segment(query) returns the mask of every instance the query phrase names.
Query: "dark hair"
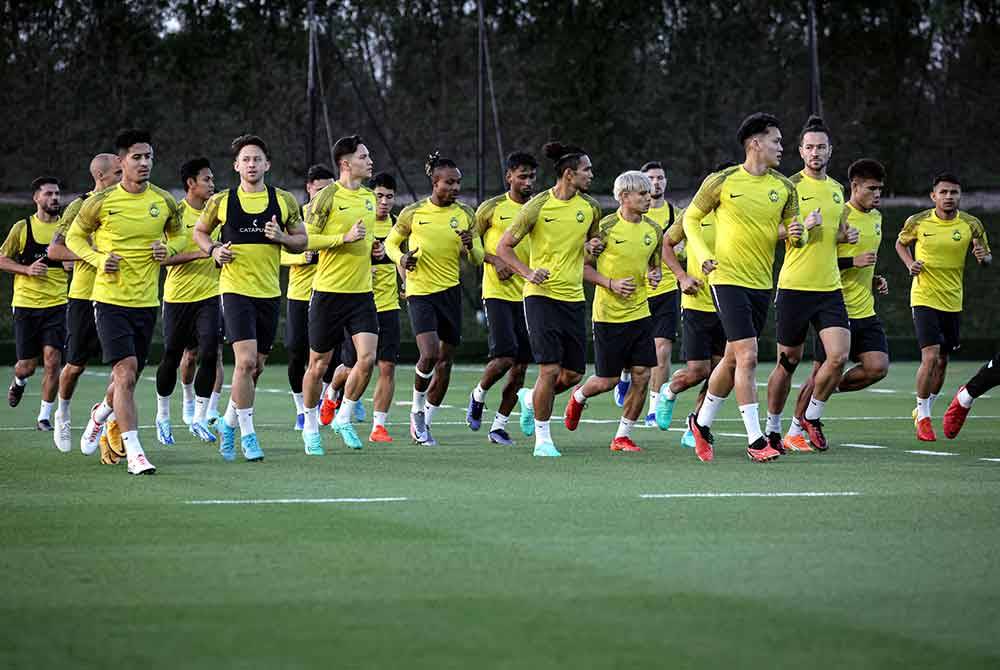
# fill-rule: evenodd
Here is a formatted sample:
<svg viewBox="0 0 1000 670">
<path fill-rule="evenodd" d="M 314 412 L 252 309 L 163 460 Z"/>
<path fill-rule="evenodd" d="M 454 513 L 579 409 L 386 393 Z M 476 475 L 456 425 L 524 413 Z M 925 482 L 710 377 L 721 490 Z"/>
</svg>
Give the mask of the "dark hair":
<svg viewBox="0 0 1000 670">
<path fill-rule="evenodd" d="M 885 167 L 877 160 L 866 158 L 855 161 L 848 167 L 848 176 L 849 180 L 858 179 L 873 179 L 881 182 L 885 182 L 886 174 Z"/>
<path fill-rule="evenodd" d="M 242 149 L 247 146 L 256 146 L 264 153 L 265 159 L 269 159 L 269 151 L 265 142 L 258 136 L 250 134 L 244 134 L 234 139 L 231 146 L 234 159 L 237 157 Z"/>
<path fill-rule="evenodd" d="M 805 134 L 811 132 L 820 132 L 826 134 L 829 141 L 831 134 L 828 128 L 825 124 L 822 118 L 816 115 L 811 115 L 804 124 L 799 136 L 799 145 L 801 146 Z"/>
<path fill-rule="evenodd" d="M 961 187 L 961 182 L 958 176 L 951 172 L 946 171 L 938 174 L 934 177 L 932 185 L 932 191 L 940 182 L 946 182 L 955 184 Z"/>
<path fill-rule="evenodd" d="M 436 151 L 436 152 L 428 156 L 425 166 L 425 174 L 433 180 L 433 175 L 434 171 L 440 168 L 457 168 L 457 164 L 452 159 L 440 156 L 440 152 Z"/>
<path fill-rule="evenodd" d="M 538 163 L 534 156 L 525 152 L 512 152 L 506 158 L 506 169 L 512 171 L 519 167 L 525 167 L 531 169 L 538 169 Z"/>
<path fill-rule="evenodd" d="M 378 187 L 381 187 L 395 191 L 397 188 L 397 182 L 393 175 L 385 172 L 381 172 L 374 175 L 369 183 L 369 188 L 374 189 Z"/>
<path fill-rule="evenodd" d="M 566 169 L 578 169 L 581 158 L 587 154 L 585 150 L 579 147 L 570 145 L 565 145 L 559 142 L 549 142 L 543 146 L 543 152 L 546 157 L 553 161 L 557 178 L 561 178 Z"/>
<path fill-rule="evenodd" d="M 36 193 L 44 186 L 48 184 L 53 184 L 56 186 L 61 188 L 61 183 L 58 178 L 50 176 L 40 176 L 32 181 L 31 184 L 32 192 Z"/>
<path fill-rule="evenodd" d="M 358 146 L 364 143 L 361 137 L 357 134 L 349 136 L 343 137 L 337 140 L 333 147 L 333 157 L 334 165 L 339 168 L 339 164 L 342 157 L 346 155 L 352 154 L 357 150 Z"/>
<path fill-rule="evenodd" d="M 204 157 L 197 157 L 182 164 L 180 172 L 182 186 L 186 192 L 189 190 L 187 182 L 188 179 L 196 179 L 202 169 L 211 168 L 209 160 Z"/>
<path fill-rule="evenodd" d="M 662 163 L 659 161 L 653 160 L 655 161 L 649 161 L 642 165 L 639 171 L 646 172 L 657 169 L 664 170 Z"/>
<path fill-rule="evenodd" d="M 740 125 L 737 134 L 738 141 L 741 145 L 745 144 L 746 140 L 758 134 L 766 132 L 768 128 L 773 127 L 780 129 L 780 122 L 775 116 L 767 113 L 757 112 L 746 117 Z"/>
<path fill-rule="evenodd" d="M 306 176 L 306 182 L 309 183 L 319 180 L 330 179 L 335 179 L 336 177 L 332 170 L 326 164 L 315 164 L 308 168 Z"/>
<path fill-rule="evenodd" d="M 115 147 L 119 154 L 124 153 L 132 146 L 141 143 L 151 143 L 151 136 L 148 131 L 140 129 L 127 129 L 120 132 L 115 139 Z"/>
</svg>

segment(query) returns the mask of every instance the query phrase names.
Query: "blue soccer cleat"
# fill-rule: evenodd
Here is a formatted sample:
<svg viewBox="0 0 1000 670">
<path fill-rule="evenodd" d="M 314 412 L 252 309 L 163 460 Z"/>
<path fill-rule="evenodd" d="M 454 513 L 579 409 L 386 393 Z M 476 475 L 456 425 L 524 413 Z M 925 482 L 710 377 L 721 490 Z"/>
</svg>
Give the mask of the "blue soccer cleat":
<svg viewBox="0 0 1000 670">
<path fill-rule="evenodd" d="M 366 421 L 367 417 L 367 413 L 360 397 L 353 407 L 352 421 L 357 422 L 362 422 Z"/>
<path fill-rule="evenodd" d="M 246 461 L 251 462 L 258 462 L 263 461 L 264 455 L 260 447 L 255 433 L 241 436 L 241 447 Z"/>
<path fill-rule="evenodd" d="M 217 440 L 216 436 L 209 426 L 204 422 L 192 422 L 189 427 L 189 431 L 200 440 L 207 443 L 213 443 Z"/>
<path fill-rule="evenodd" d="M 304 450 L 307 455 L 318 456 L 323 456 L 325 452 L 322 445 L 322 439 L 319 432 L 303 432 L 302 436 L 304 444 Z"/>
<path fill-rule="evenodd" d="M 655 417 L 655 413 L 650 413 L 646 415 L 645 422 L 645 427 L 653 427 L 657 425 Z"/>
<path fill-rule="evenodd" d="M 304 413 L 298 413 L 296 417 L 295 425 L 294 430 L 298 431 L 302 431 L 304 428 Z"/>
<path fill-rule="evenodd" d="M 631 386 L 631 380 L 625 381 L 619 380 L 614 389 L 614 402 L 619 407 L 623 407 L 625 398 L 628 393 Z"/>
<path fill-rule="evenodd" d="M 170 419 L 160 419 L 156 421 L 157 434 L 157 438 L 160 443 L 165 446 L 171 446 L 175 444 L 175 441 L 172 435 L 172 429 Z"/>
<path fill-rule="evenodd" d="M 219 452 L 223 459 L 230 462 L 234 461 L 236 457 L 235 452 L 235 443 L 236 427 L 231 427 L 226 423 L 224 419 L 219 419 L 217 423 L 219 427 L 219 435 L 220 441 Z"/>
<path fill-rule="evenodd" d="M 489 432 L 488 437 L 490 442 L 499 445 L 513 447 L 515 444 L 505 429 L 497 429 Z"/>
<path fill-rule="evenodd" d="M 469 427 L 472 431 L 476 431 L 480 430 L 483 411 L 485 407 L 485 403 L 476 401 L 471 393 L 467 410 L 466 421 Z"/>
<path fill-rule="evenodd" d="M 681 441 L 681 446 L 687 448 L 695 448 L 695 439 L 693 434 L 689 428 L 684 434 Z"/>
<path fill-rule="evenodd" d="M 334 421 L 332 425 L 333 430 L 340 436 L 346 446 L 352 449 L 361 449 L 363 444 L 351 423 L 344 424 Z"/>
<path fill-rule="evenodd" d="M 533 409 L 527 405 L 525 400 L 528 394 L 533 393 L 532 389 L 523 388 L 518 391 L 517 395 L 520 407 L 520 427 L 524 435 L 528 436 L 532 436 L 535 430 L 534 421 L 534 414 Z"/>
<path fill-rule="evenodd" d="M 551 441 L 546 441 L 535 445 L 533 455 L 537 457 L 558 457 L 562 455 L 555 447 Z"/>
</svg>

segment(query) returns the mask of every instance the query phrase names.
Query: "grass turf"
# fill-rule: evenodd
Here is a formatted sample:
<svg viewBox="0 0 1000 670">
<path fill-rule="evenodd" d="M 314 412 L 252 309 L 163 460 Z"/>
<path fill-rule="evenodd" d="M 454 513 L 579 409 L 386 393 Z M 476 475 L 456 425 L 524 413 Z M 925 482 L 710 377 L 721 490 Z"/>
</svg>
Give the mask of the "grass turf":
<svg viewBox="0 0 1000 670">
<path fill-rule="evenodd" d="M 326 429 L 324 458 L 305 457 L 279 366 L 267 369 L 255 412 L 266 462 L 224 464 L 213 448 L 196 441 L 179 422 L 180 400 L 174 402 L 176 447 L 160 448 L 149 425 L 141 432 L 149 457 L 161 470 L 155 478 L 129 478 L 121 466 L 101 466 L 95 457 L 58 453 L 48 435 L 32 431 L 39 384 L 34 378 L 19 409 L 5 410 L 0 425 L 0 666 L 7 668 L 267 668 L 312 666 L 439 668 L 672 667 L 995 668 L 1000 661 L 1000 603 L 999 464 L 979 459 L 1000 456 L 996 399 L 981 398 L 958 441 L 934 444 L 916 444 L 910 417 L 914 365 L 902 363 L 873 391 L 834 396 L 826 425 L 833 448 L 826 454 L 789 455 L 770 465 L 752 465 L 743 456 L 742 426 L 732 399 L 719 416 L 716 462 L 704 465 L 679 446 L 680 431 L 636 430 L 643 454 L 611 454 L 607 449 L 618 414 L 609 395 L 590 401 L 582 428 L 572 435 L 558 425 L 552 432 L 563 459 L 535 460 L 512 418 L 513 450 L 486 444 L 490 410 L 478 435 L 464 427 L 464 404 L 477 375 L 473 367 L 457 367 L 445 408 L 435 419 L 438 449 L 416 448 L 406 438 L 407 407 L 392 407 L 390 431 L 397 441 L 351 453 Z M 858 492 L 854 497 L 641 499 L 641 493 Z M 407 501 L 378 503 L 191 505 L 186 500 L 405 497 Z M 77 427 L 103 385 L 100 369 L 81 382 L 73 405 Z M 977 366 L 955 362 L 935 411 L 939 418 L 955 389 Z M 152 424 L 154 385 L 142 381 L 138 393 L 143 424 Z M 411 366 L 401 366 L 396 401 L 409 398 Z M 674 424 L 678 429 L 694 398 L 693 389 L 679 399 Z M 841 448 L 842 442 L 878 446 L 885 449 Z M 940 456 L 906 453 L 920 449 L 956 454 Z"/>
</svg>

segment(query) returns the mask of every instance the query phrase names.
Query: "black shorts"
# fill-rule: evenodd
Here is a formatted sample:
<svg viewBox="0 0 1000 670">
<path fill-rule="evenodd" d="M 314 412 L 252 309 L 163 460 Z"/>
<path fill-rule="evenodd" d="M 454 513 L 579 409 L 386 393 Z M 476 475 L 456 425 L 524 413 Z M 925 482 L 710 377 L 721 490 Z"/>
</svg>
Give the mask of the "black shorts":
<svg viewBox="0 0 1000 670">
<path fill-rule="evenodd" d="M 677 340 L 677 329 L 679 317 L 678 291 L 674 290 L 667 293 L 650 298 L 648 303 L 653 321 L 653 338 L 668 339 L 673 341 Z"/>
<path fill-rule="evenodd" d="M 876 315 L 860 319 L 850 319 L 851 344 L 849 357 L 851 361 L 858 362 L 862 353 L 875 352 L 889 353 L 887 339 L 881 319 Z M 826 360 L 826 352 L 817 332 L 814 342 L 814 361 L 821 363 Z"/>
<path fill-rule="evenodd" d="M 344 339 L 361 332 L 378 334 L 378 322 L 373 293 L 334 293 L 314 290 L 310 301 L 309 312 L 309 345 L 311 350 L 321 354 L 329 352 L 343 343 Z"/>
<path fill-rule="evenodd" d="M 806 341 L 810 324 L 816 333 L 830 327 L 850 328 L 850 326 L 842 290 L 824 291 L 810 291 L 778 288 L 775 298 L 777 343 L 789 347 L 798 347 Z"/>
<path fill-rule="evenodd" d="M 276 336 L 279 318 L 280 297 L 266 298 L 254 297 L 233 293 L 223 293 L 222 298 L 223 317 L 226 341 L 230 344 L 246 340 L 256 340 L 258 353 L 269 354 Z"/>
<path fill-rule="evenodd" d="M 921 349 L 930 346 L 941 345 L 941 353 L 946 354 L 958 350 L 960 345 L 961 312 L 948 312 L 925 306 L 913 306 L 912 315 L 918 343 Z"/>
<path fill-rule="evenodd" d="M 717 313 L 684 308 L 682 312 L 682 354 L 685 361 L 701 361 L 723 356 L 726 344 L 726 338 L 722 323 Z"/>
<path fill-rule="evenodd" d="M 618 378 L 623 370 L 628 370 L 634 367 L 655 367 L 657 363 L 654 335 L 655 328 L 652 317 L 645 317 L 641 319 L 622 323 L 593 322 L 593 330 L 595 350 L 595 371 L 598 377 Z"/>
<path fill-rule="evenodd" d="M 27 360 L 37 358 L 43 353 L 43 348 L 47 346 L 64 351 L 66 343 L 66 304 L 42 308 L 14 307 L 13 312 L 17 360 Z"/>
<path fill-rule="evenodd" d="M 164 349 L 173 351 L 203 349 L 215 351 L 220 343 L 221 307 L 217 295 L 200 301 L 181 303 L 163 302 L 163 323 Z"/>
<path fill-rule="evenodd" d="M 66 314 L 66 363 L 77 366 L 85 366 L 89 359 L 101 357 L 101 348 L 95 323 L 93 303 L 89 300 L 70 298 L 68 302 Z"/>
<path fill-rule="evenodd" d="M 285 341 L 285 347 L 287 352 L 296 352 L 308 361 L 309 340 L 308 335 L 309 311 L 309 301 L 292 299 L 288 299 L 286 304 Z"/>
<path fill-rule="evenodd" d="M 572 302 L 558 300 L 543 296 L 531 295 L 524 298 L 524 312 L 534 361 L 539 364 L 558 364 L 563 368 L 583 374 L 586 370 L 586 301 Z"/>
<path fill-rule="evenodd" d="M 758 338 L 763 330 L 766 323 L 770 299 L 770 289 L 756 289 L 733 285 L 711 285 L 711 291 L 718 315 L 722 323 L 726 338 L 730 342 L 750 338 Z"/>
<path fill-rule="evenodd" d="M 457 347 L 461 340 L 462 297 L 460 284 L 447 289 L 432 294 L 407 297 L 408 309 L 410 316 L 413 334 L 417 335 L 427 332 L 436 332 L 440 340 Z"/>
<path fill-rule="evenodd" d="M 107 364 L 113 364 L 132 355 L 137 358 L 139 371 L 144 368 L 154 332 L 157 315 L 157 307 L 129 307 L 99 302 L 95 302 L 94 306 L 96 326 L 102 349 L 102 361 Z"/>
<path fill-rule="evenodd" d="M 399 309 L 392 309 L 377 313 L 378 323 L 378 342 L 376 356 L 376 361 L 390 362 L 394 364 L 398 362 L 401 334 L 400 330 Z M 357 354 L 351 337 L 345 337 L 340 353 L 340 362 L 349 368 L 354 366 L 357 361 Z"/>
<path fill-rule="evenodd" d="M 528 363 L 533 360 L 525 317 L 523 302 L 491 298 L 483 300 L 488 329 L 489 358 L 512 358 L 518 363 Z"/>
</svg>

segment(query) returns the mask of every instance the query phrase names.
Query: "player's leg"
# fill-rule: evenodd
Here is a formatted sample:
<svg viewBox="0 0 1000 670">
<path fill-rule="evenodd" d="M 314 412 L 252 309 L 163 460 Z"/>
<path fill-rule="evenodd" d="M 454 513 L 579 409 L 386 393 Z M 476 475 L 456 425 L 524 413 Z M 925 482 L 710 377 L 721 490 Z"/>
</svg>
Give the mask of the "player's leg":
<svg viewBox="0 0 1000 670">
<path fill-rule="evenodd" d="M 365 329 L 353 334 L 352 339 L 356 358 L 344 386 L 344 396 L 333 424 L 334 430 L 338 432 L 348 447 L 359 449 L 364 445 L 356 433 L 351 422 L 355 414 L 355 405 L 361 402 L 362 396 L 370 381 L 371 374 L 374 368 L 378 342 L 377 330 L 377 322 L 373 302 L 371 308 L 370 320 Z"/>
<path fill-rule="evenodd" d="M 219 334 L 220 318 L 216 298 L 211 298 L 199 303 L 195 317 L 197 343 L 197 366 L 193 382 L 194 394 L 194 408 L 189 429 L 192 434 L 206 442 L 213 442 L 217 439 L 208 424 L 208 411 L 219 373 L 219 359 L 220 339 Z"/>
<path fill-rule="evenodd" d="M 890 362 L 888 354 L 882 351 L 866 351 L 859 354 L 859 363 L 845 373 L 838 387 L 839 392 L 847 392 L 861 390 L 870 386 L 884 379 L 888 373 Z"/>
<path fill-rule="evenodd" d="M 451 373 L 453 365 L 454 355 L 457 345 L 440 338 L 438 359 L 435 365 L 433 378 L 428 386 L 425 413 L 425 423 L 426 439 L 424 444 L 434 447 L 437 443 L 431 433 L 431 427 L 434 415 L 442 404 L 450 384 Z"/>
<path fill-rule="evenodd" d="M 42 379 L 40 408 L 37 420 L 37 425 L 40 430 L 52 431 L 52 414 L 56 399 L 58 389 L 59 377 L 64 351 L 63 347 L 46 344 L 43 348 L 42 353 L 43 375 Z"/>
<path fill-rule="evenodd" d="M 158 440 L 163 445 L 174 445 L 172 433 L 170 410 L 171 397 L 176 385 L 178 368 L 185 353 L 189 337 L 189 332 L 194 333 L 194 324 L 189 322 L 194 316 L 187 303 L 164 303 L 163 312 L 164 350 L 156 372 L 157 411 L 155 420 Z"/>
<path fill-rule="evenodd" d="M 495 413 L 488 437 L 490 442 L 507 446 L 514 446 L 513 442 L 506 430 L 506 425 L 513 410 L 518 403 L 519 393 L 523 387 L 527 371 L 527 362 L 515 362 L 508 371 L 502 391 L 501 401 Z"/>
<path fill-rule="evenodd" d="M 305 452 L 309 455 L 323 455 L 322 441 L 319 431 L 320 426 L 318 406 L 322 389 L 322 380 L 331 362 L 334 348 L 340 344 L 335 337 L 329 337 L 321 328 L 314 333 L 311 327 L 309 363 L 304 374 L 302 382 L 304 411 L 304 418 L 302 436 L 305 447 Z"/>
<path fill-rule="evenodd" d="M 400 330 L 399 309 L 392 309 L 378 313 L 379 334 L 376 358 L 379 369 L 379 373 L 373 399 L 373 424 L 369 440 L 376 442 L 391 442 L 392 440 L 386 429 L 387 420 L 395 392 L 395 372 L 398 359 L 400 342 Z"/>
<path fill-rule="evenodd" d="M 945 413 L 943 420 L 943 427 L 946 437 L 953 439 L 958 435 L 976 398 L 980 397 L 988 391 L 1000 384 L 1000 354 L 996 354 L 993 359 L 984 364 L 974 376 L 964 385 L 960 387 Z"/>
<path fill-rule="evenodd" d="M 198 356 L 198 346 L 187 346 L 183 352 L 178 369 L 178 374 L 182 388 L 182 420 L 185 424 L 190 425 L 195 411 L 195 380 L 197 372 Z"/>
<path fill-rule="evenodd" d="M 655 424 L 655 413 L 659 398 L 660 390 L 663 385 L 670 377 L 671 370 L 670 361 L 672 354 L 673 340 L 661 337 L 655 337 L 654 342 L 657 364 L 649 370 L 649 378 L 647 384 L 649 391 L 649 406 L 646 418 L 646 424 L 651 426 Z"/>
<path fill-rule="evenodd" d="M 765 432 L 772 447 L 776 438 L 779 443 L 781 439 L 781 416 L 791 389 L 793 375 L 803 355 L 804 345 L 800 344 L 793 346 L 783 344 L 779 341 L 777 348 L 777 361 L 768 378 L 767 387 L 767 416 Z"/>
<path fill-rule="evenodd" d="M 288 358 L 286 369 L 288 381 L 296 412 L 295 430 L 302 430 L 305 412 L 305 405 L 303 399 L 303 379 L 309 360 L 308 329 L 308 301 L 289 299 L 286 304 L 285 339 L 285 345 Z"/>
<path fill-rule="evenodd" d="M 515 364 L 515 357 L 518 351 L 518 337 L 516 326 L 518 318 L 523 319 L 523 310 L 519 316 L 518 311 L 523 309 L 520 303 L 490 298 L 483 301 L 488 329 L 489 360 L 477 384 L 470 394 L 466 415 L 466 424 L 474 431 L 479 431 L 487 392 L 510 371 Z"/>
<path fill-rule="evenodd" d="M 426 409 L 428 398 L 428 391 L 433 379 L 442 347 L 436 329 L 415 334 L 415 338 L 418 350 L 418 360 L 415 367 L 415 372 L 410 417 L 410 431 L 412 439 L 416 442 L 422 444 L 427 440 L 426 419 Z M 414 313 L 411 302 L 411 320 Z"/>
<path fill-rule="evenodd" d="M 13 310 L 16 346 L 16 361 L 11 382 L 8 391 L 8 402 L 10 407 L 16 407 L 20 402 L 26 388 L 27 381 L 34 373 L 42 353 L 42 348 L 38 330 L 40 321 L 37 317 L 38 310 L 30 308 L 16 307 Z"/>
</svg>

